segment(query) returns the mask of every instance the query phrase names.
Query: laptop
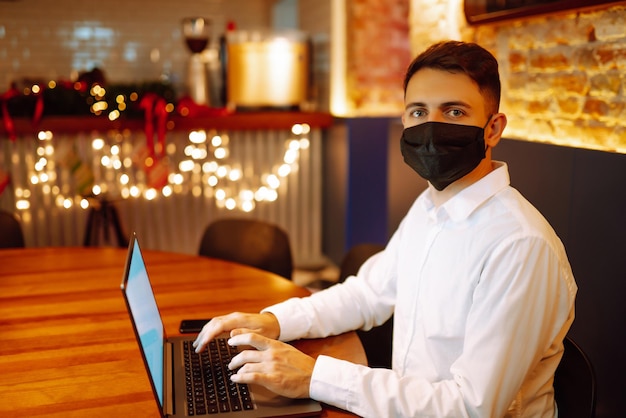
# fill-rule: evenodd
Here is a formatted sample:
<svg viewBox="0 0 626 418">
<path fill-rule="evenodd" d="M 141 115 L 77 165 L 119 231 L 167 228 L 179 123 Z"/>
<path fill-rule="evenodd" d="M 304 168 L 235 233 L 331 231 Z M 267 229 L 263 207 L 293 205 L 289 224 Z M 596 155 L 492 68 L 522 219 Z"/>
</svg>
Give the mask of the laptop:
<svg viewBox="0 0 626 418">
<path fill-rule="evenodd" d="M 183 336 L 167 338 L 136 235 L 134 233 L 130 241 L 123 280 L 121 287 L 134 331 L 158 407 L 163 417 L 205 416 L 251 417 L 315 416 L 321 414 L 321 406 L 319 402 L 308 399 L 291 399 L 277 395 L 259 385 L 243 385 L 230 382 L 227 365 L 237 349 L 226 344 L 227 336 L 211 341 L 211 346 L 201 354 L 196 354 L 191 345 L 195 337 Z M 208 356 L 219 356 L 209 365 L 203 365 L 202 362 L 210 361 Z M 205 393 L 204 389 L 211 390 L 216 389 L 217 393 Z M 217 377 L 212 377 L 212 371 L 217 372 Z M 227 353 L 220 353 L 221 349 Z"/>
</svg>

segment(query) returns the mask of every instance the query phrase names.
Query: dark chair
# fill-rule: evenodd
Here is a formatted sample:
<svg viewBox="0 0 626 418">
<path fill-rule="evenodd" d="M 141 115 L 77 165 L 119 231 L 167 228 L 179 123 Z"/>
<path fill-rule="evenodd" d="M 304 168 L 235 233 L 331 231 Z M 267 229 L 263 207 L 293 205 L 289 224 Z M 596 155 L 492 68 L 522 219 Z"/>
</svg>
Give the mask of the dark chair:
<svg viewBox="0 0 626 418">
<path fill-rule="evenodd" d="M 372 243 L 361 243 L 353 246 L 344 256 L 340 265 L 339 282 L 343 282 L 348 276 L 356 274 L 363 263 L 369 258 L 375 254 L 383 250 L 385 246 L 380 244 Z"/>
<path fill-rule="evenodd" d="M 357 333 L 365 350 L 368 361 L 369 367 L 387 368 L 391 369 L 393 323 L 393 316 L 383 324 L 367 331 L 357 330 Z M 384 245 L 371 243 L 362 243 L 354 246 L 348 251 L 344 257 L 340 266 L 340 273 L 339 282 L 343 282 L 348 276 L 356 274 L 361 265 L 370 257 L 384 249 Z"/>
<path fill-rule="evenodd" d="M 0 248 L 21 248 L 25 247 L 25 243 L 23 233 L 20 222 L 14 214 L 0 209 Z"/>
<path fill-rule="evenodd" d="M 277 225 L 261 220 L 238 218 L 227 218 L 217 220 L 209 224 L 204 231 L 198 251 L 199 255 L 232 261 L 269 271 L 291 280 L 293 271 L 293 262 L 289 238 L 287 233 Z"/>
<path fill-rule="evenodd" d="M 129 244 L 127 235 L 123 230 L 118 212 L 114 204 L 106 199 L 99 199 L 92 204 L 88 213 L 87 223 L 84 235 L 83 242 L 83 246 L 99 246 L 112 244 L 114 239 L 119 248 L 127 248 Z M 113 236 L 110 235 L 113 231 Z"/>
<path fill-rule="evenodd" d="M 588 357 L 578 345 L 570 338 L 566 337 L 564 341 L 564 353 L 560 363 L 556 370 L 554 382 L 555 398 L 558 409 L 558 413 L 559 417 L 570 418 L 595 418 L 596 391 L 596 381 L 594 369 Z"/>
</svg>

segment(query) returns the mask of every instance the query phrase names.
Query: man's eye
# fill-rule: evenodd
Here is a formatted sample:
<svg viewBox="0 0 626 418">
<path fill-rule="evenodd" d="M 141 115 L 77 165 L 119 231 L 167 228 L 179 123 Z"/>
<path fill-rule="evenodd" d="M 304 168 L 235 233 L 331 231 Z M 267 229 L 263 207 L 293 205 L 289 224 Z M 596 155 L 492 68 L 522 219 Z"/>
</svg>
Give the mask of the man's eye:
<svg viewBox="0 0 626 418">
<path fill-rule="evenodd" d="M 464 115 L 464 113 L 462 110 L 458 109 L 451 109 L 448 113 L 450 116 L 455 117 L 459 117 Z"/>
<path fill-rule="evenodd" d="M 411 116 L 416 117 L 421 117 L 425 115 L 425 112 L 421 110 L 414 110 L 411 112 Z"/>
</svg>

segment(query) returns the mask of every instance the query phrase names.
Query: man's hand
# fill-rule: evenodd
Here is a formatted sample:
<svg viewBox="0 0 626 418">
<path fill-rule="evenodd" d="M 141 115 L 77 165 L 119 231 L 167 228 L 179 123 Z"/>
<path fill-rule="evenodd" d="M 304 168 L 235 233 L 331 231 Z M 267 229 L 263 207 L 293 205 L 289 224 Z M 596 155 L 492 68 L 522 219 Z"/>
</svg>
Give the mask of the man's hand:
<svg viewBox="0 0 626 418">
<path fill-rule="evenodd" d="M 201 352 L 211 340 L 223 333 L 230 333 L 231 337 L 239 334 L 252 333 L 259 334 L 272 339 L 277 339 L 280 334 L 280 326 L 275 316 L 271 313 L 253 314 L 249 314 L 236 312 L 228 315 L 216 317 L 206 324 L 198 335 L 193 344 L 197 353 Z"/>
<path fill-rule="evenodd" d="M 250 346 L 256 349 L 247 349 L 241 352 L 234 357 L 228 367 L 232 370 L 240 369 L 231 378 L 234 383 L 259 384 L 278 394 L 292 398 L 308 398 L 310 382 L 315 363 L 315 359 L 299 351 L 291 345 L 268 338 L 256 333 L 239 333 L 229 339 L 228 344 L 232 346 Z"/>
</svg>

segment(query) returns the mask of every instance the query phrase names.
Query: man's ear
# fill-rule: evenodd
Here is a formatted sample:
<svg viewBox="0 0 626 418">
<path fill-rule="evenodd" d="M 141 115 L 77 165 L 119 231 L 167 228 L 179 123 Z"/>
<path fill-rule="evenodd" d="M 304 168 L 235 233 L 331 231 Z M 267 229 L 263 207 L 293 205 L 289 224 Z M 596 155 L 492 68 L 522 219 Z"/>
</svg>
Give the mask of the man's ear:
<svg viewBox="0 0 626 418">
<path fill-rule="evenodd" d="M 492 148 L 496 146 L 499 142 L 507 124 L 507 119 L 505 113 L 498 113 L 493 115 L 490 121 L 485 129 L 485 145 Z"/>
</svg>

